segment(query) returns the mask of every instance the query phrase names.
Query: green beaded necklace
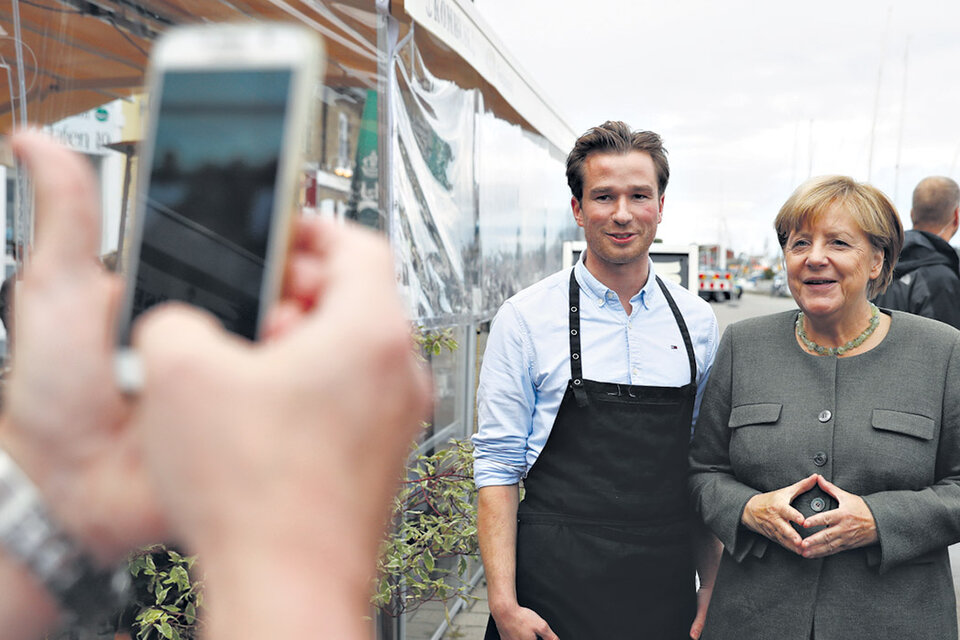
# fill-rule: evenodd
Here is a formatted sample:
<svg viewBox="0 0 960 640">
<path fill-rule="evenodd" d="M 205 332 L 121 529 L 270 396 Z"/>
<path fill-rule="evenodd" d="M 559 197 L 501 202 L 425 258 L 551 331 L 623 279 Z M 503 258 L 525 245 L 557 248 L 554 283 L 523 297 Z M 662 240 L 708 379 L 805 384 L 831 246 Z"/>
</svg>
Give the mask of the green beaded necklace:
<svg viewBox="0 0 960 640">
<path fill-rule="evenodd" d="M 796 332 L 801 341 L 807 349 L 819 355 L 839 356 L 860 346 L 875 330 L 879 325 L 880 320 L 879 311 L 876 305 L 870 303 L 872 311 L 869 325 L 859 336 L 839 347 L 824 347 L 816 343 L 807 336 L 803 324 L 803 311 L 799 312 L 796 321 Z"/>
</svg>

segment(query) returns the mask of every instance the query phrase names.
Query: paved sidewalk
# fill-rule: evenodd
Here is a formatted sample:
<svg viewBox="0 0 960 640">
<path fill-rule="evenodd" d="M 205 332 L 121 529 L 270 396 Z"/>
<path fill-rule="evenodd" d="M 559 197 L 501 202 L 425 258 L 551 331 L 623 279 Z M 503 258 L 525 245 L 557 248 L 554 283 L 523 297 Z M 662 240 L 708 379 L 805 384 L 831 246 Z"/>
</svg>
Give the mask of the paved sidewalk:
<svg viewBox="0 0 960 640">
<path fill-rule="evenodd" d="M 487 598 L 486 582 L 485 578 L 481 578 L 471 595 L 476 599 L 465 606 L 452 621 L 452 626 L 443 637 L 443 640 L 483 640 L 489 614 Z"/>
</svg>

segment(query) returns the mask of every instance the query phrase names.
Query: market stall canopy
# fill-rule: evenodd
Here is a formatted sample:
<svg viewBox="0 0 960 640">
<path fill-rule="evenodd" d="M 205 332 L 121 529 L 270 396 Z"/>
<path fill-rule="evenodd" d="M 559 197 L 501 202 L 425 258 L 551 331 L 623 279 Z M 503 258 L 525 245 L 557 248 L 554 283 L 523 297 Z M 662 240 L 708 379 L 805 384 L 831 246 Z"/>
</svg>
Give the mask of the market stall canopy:
<svg viewBox="0 0 960 640">
<path fill-rule="evenodd" d="M 14 121 L 21 121 L 21 92 L 26 94 L 26 121 L 35 124 L 46 124 L 115 99 L 128 97 L 142 90 L 148 53 L 153 39 L 171 25 L 208 21 L 281 20 L 301 22 L 318 31 L 325 39 L 329 59 L 327 82 L 341 86 L 376 87 L 377 61 L 376 13 L 372 1 L 357 0 L 323 3 L 315 1 L 283 0 L 12 0 L 0 9 L 0 77 L 0 120 L 0 130 L 8 131 Z M 22 65 L 23 77 L 17 71 Z"/>
<path fill-rule="evenodd" d="M 16 123 L 47 124 L 142 91 L 149 48 L 158 34 L 173 25 L 209 21 L 279 20 L 300 22 L 322 34 L 327 48 L 326 82 L 329 86 L 377 89 L 378 49 L 378 16 L 374 0 L 12 0 L 0 10 L 0 134 Z M 478 88 L 486 95 L 485 108 L 506 120 L 542 134 L 563 150 L 572 143 L 573 133 L 528 76 L 519 68 L 467 0 L 392 0 L 388 3 L 393 20 L 392 42 L 403 42 L 412 28 L 430 36 L 419 38 L 420 46 L 434 72 L 464 88 Z M 21 93 L 25 94 L 26 118 L 21 110 Z"/>
</svg>

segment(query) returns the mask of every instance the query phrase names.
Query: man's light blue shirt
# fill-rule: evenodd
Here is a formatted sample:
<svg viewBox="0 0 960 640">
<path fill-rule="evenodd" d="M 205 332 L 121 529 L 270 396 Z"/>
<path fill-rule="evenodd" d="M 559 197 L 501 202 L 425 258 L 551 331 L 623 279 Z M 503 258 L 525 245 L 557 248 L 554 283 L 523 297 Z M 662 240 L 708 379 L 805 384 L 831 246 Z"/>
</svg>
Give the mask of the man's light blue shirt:
<svg viewBox="0 0 960 640">
<path fill-rule="evenodd" d="M 513 485 L 525 477 L 545 445 L 571 375 L 568 326 L 569 269 L 563 269 L 506 300 L 493 321 L 483 359 L 478 390 L 478 433 L 473 436 L 476 486 Z M 573 267 L 581 290 L 581 359 L 584 377 L 589 380 L 647 386 L 682 386 L 690 383 L 690 367 L 682 336 L 666 299 L 656 283 L 653 262 L 649 261 L 649 277 L 643 288 L 629 300 L 633 311 L 628 317 L 615 292 L 598 281 L 585 266 L 582 259 Z M 708 303 L 678 285 L 664 280 L 687 324 L 696 357 L 698 385 L 694 413 L 695 422 L 703 390 L 716 353 L 719 338 L 716 318 Z"/>
</svg>

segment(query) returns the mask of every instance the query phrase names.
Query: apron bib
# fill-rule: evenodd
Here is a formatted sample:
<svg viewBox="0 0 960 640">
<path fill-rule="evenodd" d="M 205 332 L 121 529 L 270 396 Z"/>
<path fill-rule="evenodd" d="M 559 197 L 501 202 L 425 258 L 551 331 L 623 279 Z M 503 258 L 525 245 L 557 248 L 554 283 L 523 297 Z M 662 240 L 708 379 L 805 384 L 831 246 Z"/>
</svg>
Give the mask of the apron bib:
<svg viewBox="0 0 960 640">
<path fill-rule="evenodd" d="M 641 640 L 680 640 L 686 638 L 696 610 L 693 554 L 687 488 L 687 457 L 696 387 L 696 360 L 686 324 L 666 286 L 656 278 L 681 331 L 691 370 L 690 384 L 680 387 L 639 386 L 583 380 L 580 349 L 579 285 L 571 271 L 569 318 L 571 377 L 547 442 L 524 481 L 525 496 L 518 509 L 517 560 L 518 603 L 538 613 L 562 640 L 636 639 Z M 489 619 L 485 640 L 499 640 L 493 617 Z"/>
</svg>

